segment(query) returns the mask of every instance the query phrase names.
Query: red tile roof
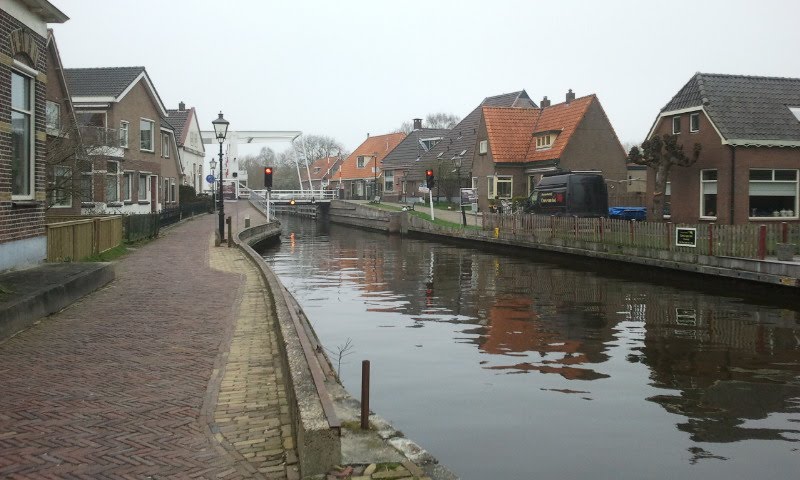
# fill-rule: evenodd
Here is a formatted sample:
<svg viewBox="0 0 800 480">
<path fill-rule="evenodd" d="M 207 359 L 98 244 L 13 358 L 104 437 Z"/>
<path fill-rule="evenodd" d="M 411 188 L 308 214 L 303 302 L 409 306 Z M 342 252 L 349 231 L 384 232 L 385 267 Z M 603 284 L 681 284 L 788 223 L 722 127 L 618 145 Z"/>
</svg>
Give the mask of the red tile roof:
<svg viewBox="0 0 800 480">
<path fill-rule="evenodd" d="M 538 109 L 528 109 L 493 107 L 483 107 L 483 114 L 485 119 L 489 143 L 494 161 L 500 163 L 541 161 L 560 158 L 573 133 L 584 116 L 592 102 L 596 100 L 596 96 L 593 94 L 570 101 Z M 549 132 L 552 131 L 558 134 L 550 148 L 537 149 L 535 138 L 536 134 Z"/>
<path fill-rule="evenodd" d="M 335 180 L 370 179 L 376 176 L 381 176 L 380 167 L 382 161 L 405 137 L 405 133 L 392 133 L 390 134 L 373 136 L 369 137 L 352 153 L 344 161 L 339 171 L 334 177 Z M 357 168 L 357 158 L 362 155 L 370 157 L 377 154 L 377 162 L 379 166 L 377 173 L 373 173 L 373 164 L 371 159 L 361 168 Z"/>
<path fill-rule="evenodd" d="M 329 171 L 335 167 L 341 161 L 338 157 L 332 156 L 324 157 L 315 161 L 308 166 L 311 173 L 311 181 L 323 180 L 328 175 Z"/>
</svg>

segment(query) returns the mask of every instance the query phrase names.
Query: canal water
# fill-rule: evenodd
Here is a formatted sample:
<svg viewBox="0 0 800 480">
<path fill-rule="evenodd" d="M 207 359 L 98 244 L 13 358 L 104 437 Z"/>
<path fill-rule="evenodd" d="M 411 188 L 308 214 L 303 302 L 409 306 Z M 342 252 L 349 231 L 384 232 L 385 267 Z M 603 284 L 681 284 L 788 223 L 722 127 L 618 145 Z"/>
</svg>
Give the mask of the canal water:
<svg viewBox="0 0 800 480">
<path fill-rule="evenodd" d="M 341 380 L 354 396 L 360 395 L 360 360 L 370 359 L 372 372 L 371 407 L 465 479 L 589 478 L 594 479 L 678 478 L 683 479 L 796 478 L 800 469 L 800 312 L 731 296 L 715 295 L 656 281 L 660 273 L 652 271 L 635 280 L 618 276 L 616 272 L 562 265 L 548 261 L 393 236 L 284 217 L 282 245 L 264 253 L 266 259 L 301 304 L 336 365 L 341 350 Z"/>
</svg>

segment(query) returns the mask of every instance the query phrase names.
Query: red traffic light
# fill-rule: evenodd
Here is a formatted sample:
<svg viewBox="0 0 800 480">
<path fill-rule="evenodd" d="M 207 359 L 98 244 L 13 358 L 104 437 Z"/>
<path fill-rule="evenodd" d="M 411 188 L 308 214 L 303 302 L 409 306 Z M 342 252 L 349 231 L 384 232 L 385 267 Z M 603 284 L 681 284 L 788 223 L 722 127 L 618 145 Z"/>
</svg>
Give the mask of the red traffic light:
<svg viewBox="0 0 800 480">
<path fill-rule="evenodd" d="M 426 170 L 426 177 L 428 177 L 433 176 L 433 170 Z"/>
<path fill-rule="evenodd" d="M 434 173 L 432 169 L 428 169 L 425 173 L 426 173 L 426 184 L 427 188 L 431 189 L 434 187 L 435 183 L 434 177 Z"/>
<path fill-rule="evenodd" d="M 273 167 L 267 166 L 268 167 L 264 167 L 264 187 L 269 190 L 273 189 L 272 188 L 273 182 Z"/>
<path fill-rule="evenodd" d="M 273 173 L 273 169 L 270 167 L 266 167 L 264 170 L 265 174 L 271 174 Z"/>
</svg>

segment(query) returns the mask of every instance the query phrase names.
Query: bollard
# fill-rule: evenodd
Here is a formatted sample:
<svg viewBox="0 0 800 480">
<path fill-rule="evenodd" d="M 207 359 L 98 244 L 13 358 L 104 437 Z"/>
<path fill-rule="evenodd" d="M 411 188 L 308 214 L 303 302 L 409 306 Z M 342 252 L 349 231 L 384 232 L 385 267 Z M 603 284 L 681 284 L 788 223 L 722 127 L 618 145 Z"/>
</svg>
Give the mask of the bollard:
<svg viewBox="0 0 800 480">
<path fill-rule="evenodd" d="M 245 228 L 250 228 L 250 218 L 251 217 L 247 216 L 244 218 Z"/>
<path fill-rule="evenodd" d="M 360 425 L 362 430 L 369 430 L 369 400 L 370 378 L 370 364 L 369 360 L 364 360 L 362 363 L 362 375 L 361 398 L 361 410 Z"/>
<path fill-rule="evenodd" d="M 759 260 L 764 260 L 766 256 L 766 242 L 767 232 L 766 225 L 759 225 L 758 238 L 758 244 L 757 255 Z"/>
<path fill-rule="evenodd" d="M 227 242 L 229 248 L 232 247 L 233 242 L 232 241 L 232 220 L 230 216 L 229 215 L 226 219 L 228 234 Z"/>
</svg>

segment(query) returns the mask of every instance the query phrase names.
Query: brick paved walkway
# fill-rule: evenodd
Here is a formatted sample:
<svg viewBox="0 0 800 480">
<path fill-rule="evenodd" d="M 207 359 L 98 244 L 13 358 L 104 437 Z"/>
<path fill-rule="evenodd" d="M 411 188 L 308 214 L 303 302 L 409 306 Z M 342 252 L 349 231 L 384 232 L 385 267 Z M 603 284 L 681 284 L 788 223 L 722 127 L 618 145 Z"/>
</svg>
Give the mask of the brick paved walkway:
<svg viewBox="0 0 800 480">
<path fill-rule="evenodd" d="M 260 277 L 237 265 L 250 266 L 238 250 L 212 247 L 217 216 L 203 216 L 169 230 L 160 238 L 119 261 L 115 282 L 24 332 L 0 344 L 0 478 L 284 478 L 297 476 L 292 465 L 296 457 L 289 428 L 280 362 L 273 362 L 270 353 L 276 347 L 270 324 L 261 321 L 270 308 L 268 296 L 258 295 Z"/>
</svg>

